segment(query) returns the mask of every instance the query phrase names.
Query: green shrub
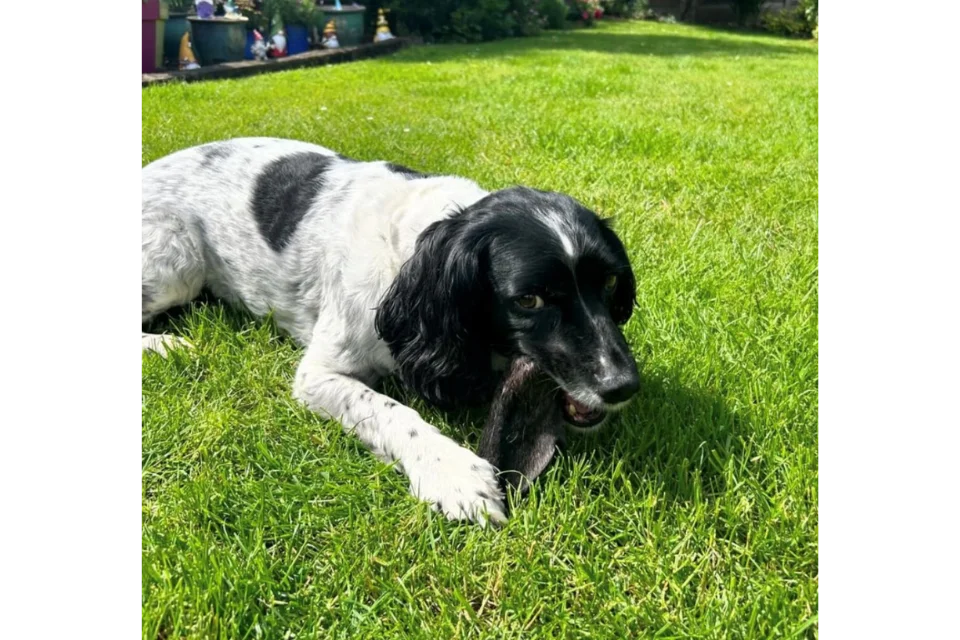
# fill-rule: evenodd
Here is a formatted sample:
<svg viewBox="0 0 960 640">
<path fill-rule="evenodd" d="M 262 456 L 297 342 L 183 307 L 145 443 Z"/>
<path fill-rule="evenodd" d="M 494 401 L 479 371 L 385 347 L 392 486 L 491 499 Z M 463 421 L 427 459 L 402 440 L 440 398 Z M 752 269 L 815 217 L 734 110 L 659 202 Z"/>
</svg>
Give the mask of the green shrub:
<svg viewBox="0 0 960 640">
<path fill-rule="evenodd" d="M 615 16 L 629 18 L 641 18 L 646 15 L 648 8 L 648 0 L 600 0 L 604 15 Z"/>
<path fill-rule="evenodd" d="M 779 11 L 768 11 L 761 15 L 760 26 L 764 29 L 773 33 L 790 37 L 813 37 L 817 26 L 816 19 L 817 13 L 815 1 L 802 2 L 796 7 Z"/>
<path fill-rule="evenodd" d="M 765 30 L 773 33 L 790 37 L 798 37 L 804 34 L 805 26 L 805 22 L 800 16 L 800 12 L 785 9 L 778 11 L 773 10 L 763 13 L 760 18 L 759 25 Z"/>
<path fill-rule="evenodd" d="M 428 40 L 441 40 L 467 42 L 496 39 L 506 37 L 535 35 L 546 25 L 546 19 L 540 10 L 541 0 L 389 0 L 389 7 L 396 20 L 400 32 L 417 34 Z"/>
<path fill-rule="evenodd" d="M 813 25 L 814 31 L 818 22 L 818 0 L 801 0 L 800 6 L 804 12 L 807 22 Z"/>
<path fill-rule="evenodd" d="M 261 14 L 268 24 L 278 13 L 285 25 L 292 25 L 313 26 L 318 24 L 323 17 L 312 0 L 262 0 L 261 5 Z"/>
<path fill-rule="evenodd" d="M 546 27 L 547 21 L 541 10 L 542 0 L 511 0 L 510 4 L 511 15 L 514 22 L 513 35 L 520 36 L 532 36 L 537 35 Z"/>
<path fill-rule="evenodd" d="M 566 3 L 562 0 L 541 0 L 539 10 L 546 23 L 546 28 L 551 29 L 562 29 L 565 25 L 566 18 L 568 10 Z"/>
</svg>

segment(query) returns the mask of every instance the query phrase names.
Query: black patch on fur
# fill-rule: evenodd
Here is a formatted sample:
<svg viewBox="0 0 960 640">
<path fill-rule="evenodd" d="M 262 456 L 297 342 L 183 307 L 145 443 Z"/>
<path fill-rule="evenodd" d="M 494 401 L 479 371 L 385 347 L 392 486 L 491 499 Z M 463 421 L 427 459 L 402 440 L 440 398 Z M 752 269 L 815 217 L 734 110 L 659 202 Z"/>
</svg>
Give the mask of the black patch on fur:
<svg viewBox="0 0 960 640">
<path fill-rule="evenodd" d="M 385 403 L 385 407 L 389 409 L 390 408 L 394 407 L 398 403 L 391 401 Z"/>
<path fill-rule="evenodd" d="M 228 158 L 234 151 L 233 146 L 229 143 L 211 143 L 201 147 L 200 150 L 203 157 L 201 164 L 202 167 L 209 167 L 219 160 Z"/>
<path fill-rule="evenodd" d="M 408 179 L 421 179 L 430 177 L 429 175 L 398 164 L 387 162 L 385 164 L 386 168 L 392 172 L 402 175 Z"/>
<path fill-rule="evenodd" d="M 410 429 L 408 433 L 409 437 L 412 439 L 418 437 L 419 435 L 418 431 L 415 429 Z"/>
<path fill-rule="evenodd" d="M 261 234 L 272 249 L 278 253 L 289 243 L 299 224 L 308 211 L 316 196 L 324 187 L 326 173 L 335 158 L 312 152 L 299 152 L 278 159 L 270 163 L 257 178 L 252 203 L 253 213 Z"/>
</svg>

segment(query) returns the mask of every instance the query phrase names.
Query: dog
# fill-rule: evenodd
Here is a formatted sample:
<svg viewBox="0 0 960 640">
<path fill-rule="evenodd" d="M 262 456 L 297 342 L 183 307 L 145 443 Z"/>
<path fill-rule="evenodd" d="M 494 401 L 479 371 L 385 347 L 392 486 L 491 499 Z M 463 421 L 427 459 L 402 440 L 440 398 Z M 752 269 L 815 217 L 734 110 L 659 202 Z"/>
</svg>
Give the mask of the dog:
<svg viewBox="0 0 960 640">
<path fill-rule="evenodd" d="M 196 146 L 159 159 L 142 168 L 142 324 L 170 308 L 192 301 L 203 289 L 260 317 L 272 312 L 277 326 L 306 348 L 293 382 L 293 395 L 314 411 L 337 420 L 379 457 L 408 475 L 411 493 L 449 518 L 487 524 L 504 522 L 507 516 L 496 469 L 422 419 L 417 411 L 373 389 L 379 379 L 390 375 L 431 404 L 444 409 L 489 403 L 510 359 L 526 355 L 554 380 L 567 426 L 576 431 L 596 430 L 609 414 L 620 409 L 639 391 L 638 369 L 620 327 L 631 317 L 635 302 L 635 277 L 624 246 L 608 222 L 569 196 L 518 186 L 489 193 L 464 177 L 429 175 L 386 161 L 360 162 L 311 143 L 270 138 L 240 138 Z M 164 353 L 183 339 L 143 333 L 143 349 Z"/>
</svg>

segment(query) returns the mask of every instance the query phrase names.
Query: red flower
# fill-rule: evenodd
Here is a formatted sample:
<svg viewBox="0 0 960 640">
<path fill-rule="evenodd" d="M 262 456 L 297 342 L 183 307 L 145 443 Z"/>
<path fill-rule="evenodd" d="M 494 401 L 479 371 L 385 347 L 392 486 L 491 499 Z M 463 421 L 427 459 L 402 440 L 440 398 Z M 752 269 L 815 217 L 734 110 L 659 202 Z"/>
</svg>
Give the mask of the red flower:
<svg viewBox="0 0 960 640">
<path fill-rule="evenodd" d="M 596 19 L 600 19 L 602 15 L 602 10 L 598 8 L 598 9 L 595 10 L 594 16 Z"/>
<path fill-rule="evenodd" d="M 583 21 L 584 20 L 588 20 L 589 18 L 590 17 L 588 12 L 586 11 L 585 10 L 582 14 Z"/>
</svg>

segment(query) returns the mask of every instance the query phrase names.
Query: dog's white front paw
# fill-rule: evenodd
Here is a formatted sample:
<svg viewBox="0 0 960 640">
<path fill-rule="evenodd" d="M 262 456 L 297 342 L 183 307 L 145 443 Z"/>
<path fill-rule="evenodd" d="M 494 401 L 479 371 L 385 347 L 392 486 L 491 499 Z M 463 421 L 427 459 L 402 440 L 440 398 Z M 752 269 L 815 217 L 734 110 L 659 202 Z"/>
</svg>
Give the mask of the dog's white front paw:
<svg viewBox="0 0 960 640">
<path fill-rule="evenodd" d="M 181 348 L 192 348 L 192 344 L 180 337 L 169 335 L 163 335 L 142 333 L 142 351 L 151 351 L 157 353 L 166 358 L 168 349 Z"/>
<path fill-rule="evenodd" d="M 410 480 L 410 490 L 413 495 L 430 503 L 433 509 L 442 513 L 451 520 L 471 520 L 484 526 L 490 523 L 502 525 L 507 519 L 503 496 L 500 489 L 495 470 L 491 464 L 465 448 L 448 441 L 448 443 L 431 451 L 418 462 L 408 466 L 407 470 Z"/>
</svg>

